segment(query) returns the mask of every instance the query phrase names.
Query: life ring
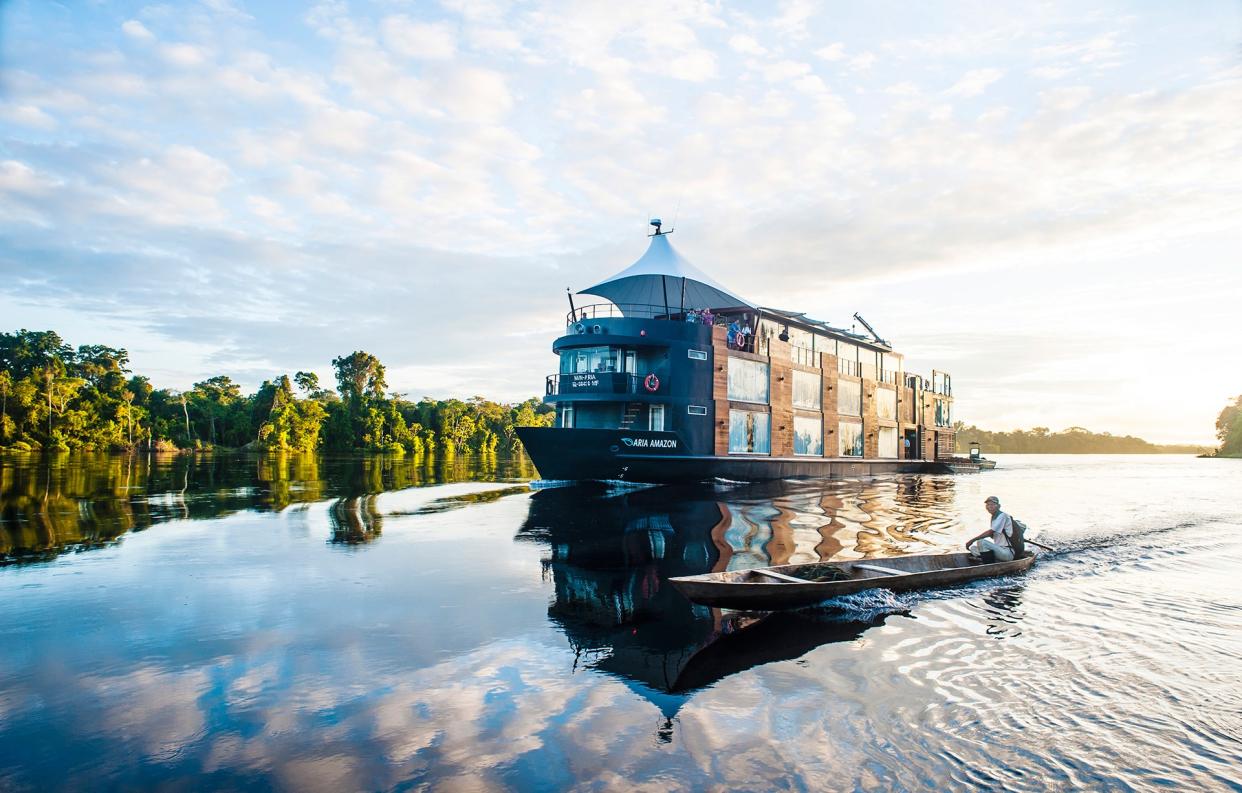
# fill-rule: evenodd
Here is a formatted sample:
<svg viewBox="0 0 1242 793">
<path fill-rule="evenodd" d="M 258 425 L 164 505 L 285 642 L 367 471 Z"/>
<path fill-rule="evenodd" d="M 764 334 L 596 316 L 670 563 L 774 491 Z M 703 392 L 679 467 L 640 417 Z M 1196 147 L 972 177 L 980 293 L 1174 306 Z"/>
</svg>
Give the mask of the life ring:
<svg viewBox="0 0 1242 793">
<path fill-rule="evenodd" d="M 586 332 L 586 327 L 584 323 L 578 322 L 573 326 L 576 333 L 582 334 Z"/>
<path fill-rule="evenodd" d="M 660 382 L 657 376 L 653 372 L 645 378 L 643 382 L 645 389 L 649 392 L 656 392 L 659 388 Z"/>
</svg>

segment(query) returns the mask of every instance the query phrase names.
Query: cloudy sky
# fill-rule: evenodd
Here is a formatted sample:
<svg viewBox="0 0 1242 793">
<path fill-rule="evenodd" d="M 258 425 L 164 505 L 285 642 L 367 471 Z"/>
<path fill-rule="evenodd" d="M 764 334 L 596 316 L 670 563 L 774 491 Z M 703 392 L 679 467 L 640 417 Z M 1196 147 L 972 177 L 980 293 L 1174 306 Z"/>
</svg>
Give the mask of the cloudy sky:
<svg viewBox="0 0 1242 793">
<path fill-rule="evenodd" d="M 135 369 L 172 388 L 223 372 L 252 388 L 275 374 L 313 368 L 330 381 L 330 358 L 364 348 L 389 365 L 391 386 L 414 397 L 482 394 L 511 401 L 540 393 L 566 307 L 564 288 L 593 284 L 642 255 L 647 215 L 677 216 L 676 248 L 747 298 L 847 325 L 858 310 L 921 371 L 951 370 L 961 418 L 991 429 L 1080 426 L 1163 441 L 1211 441 L 1214 416 L 1242 387 L 1242 6 L 1237 3 L 812 3 L 586 2 L 499 4 L 459 2 L 59 2 L 15 0 L 0 6 L 0 328 L 57 329 L 68 341 L 128 347 Z"/>
</svg>

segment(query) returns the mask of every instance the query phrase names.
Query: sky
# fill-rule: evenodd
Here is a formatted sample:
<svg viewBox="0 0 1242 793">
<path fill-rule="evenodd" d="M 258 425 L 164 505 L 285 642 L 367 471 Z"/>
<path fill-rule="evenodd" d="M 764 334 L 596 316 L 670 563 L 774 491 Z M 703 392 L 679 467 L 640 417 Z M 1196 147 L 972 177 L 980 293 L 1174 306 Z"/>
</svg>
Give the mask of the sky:
<svg viewBox="0 0 1242 793">
<path fill-rule="evenodd" d="M 312 369 L 332 383 L 331 358 L 366 349 L 386 364 L 391 388 L 412 398 L 480 395 L 512 402 L 542 393 L 544 375 L 557 370 L 550 342 L 564 330 L 565 288 L 582 289 L 626 267 L 645 251 L 648 217 L 675 222 L 674 247 L 703 270 L 749 300 L 849 326 L 857 310 L 905 356 L 910 371 L 953 374 L 957 418 L 991 430 L 1079 426 L 1161 442 L 1212 443 L 1215 416 L 1242 388 L 1242 3 L 934 3 L 478 2 L 64 2 L 12 0 L 0 5 L 0 330 L 55 329 L 70 343 L 127 347 L 134 370 L 169 388 L 227 373 L 249 390 L 279 374 Z"/>
</svg>

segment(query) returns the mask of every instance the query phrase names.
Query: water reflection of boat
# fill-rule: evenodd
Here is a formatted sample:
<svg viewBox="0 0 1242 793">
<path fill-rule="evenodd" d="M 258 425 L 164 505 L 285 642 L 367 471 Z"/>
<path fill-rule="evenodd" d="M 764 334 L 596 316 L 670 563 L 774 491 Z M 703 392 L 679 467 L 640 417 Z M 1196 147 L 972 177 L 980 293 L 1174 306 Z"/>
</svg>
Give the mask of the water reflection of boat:
<svg viewBox="0 0 1242 793">
<path fill-rule="evenodd" d="M 527 518 L 517 537 L 546 545 L 545 572 L 553 581 L 555 596 L 548 609 L 549 619 L 563 632 L 575 654 L 575 668 L 581 666 L 616 677 L 672 718 L 690 691 L 760 664 L 795 658 L 824 643 L 854 639 L 871 624 L 820 619 L 720 611 L 691 603 L 666 582 L 669 577 L 725 569 L 734 555 L 727 541 L 739 513 L 744 513 L 758 535 L 772 537 L 772 524 L 789 519 L 788 510 L 763 497 L 744 509 L 735 500 L 723 503 L 711 488 L 694 487 L 645 490 L 607 497 L 605 489 L 587 486 L 536 491 Z M 774 552 L 788 556 L 789 549 L 779 548 Z M 723 641 L 743 634 L 752 638 Z"/>
<path fill-rule="evenodd" d="M 683 665 L 698 649 L 732 626 L 722 623 L 719 613 L 690 603 L 665 582 L 668 576 L 712 570 L 722 555 L 712 536 L 723 514 L 710 490 L 682 490 L 638 491 L 606 498 L 604 489 L 586 486 L 538 491 L 533 495 L 527 519 L 517 537 L 546 545 L 545 572 L 553 581 L 555 596 L 548 609 L 549 619 L 563 631 L 580 664 L 618 677 L 656 705 L 670 718 L 684 700 L 668 696 Z"/>
<path fill-rule="evenodd" d="M 742 609 L 782 609 L 807 607 L 831 598 L 876 588 L 898 591 L 951 585 L 975 579 L 1021 573 L 1032 565 L 1036 555 L 1030 552 L 1018 559 L 1002 562 L 978 563 L 967 553 L 911 555 L 862 561 L 823 562 L 708 573 L 670 578 L 670 582 L 689 599 L 708 606 Z"/>
<path fill-rule="evenodd" d="M 682 667 L 673 684 L 673 691 L 685 692 L 711 685 L 731 675 L 764 664 L 798 658 L 820 646 L 830 643 L 852 641 L 860 637 L 868 629 L 882 624 L 887 616 L 878 616 L 869 621 L 837 619 L 829 615 L 804 612 L 780 612 L 757 615 L 736 611 L 731 616 L 737 623 L 736 629 L 721 636 L 695 653 Z"/>
</svg>

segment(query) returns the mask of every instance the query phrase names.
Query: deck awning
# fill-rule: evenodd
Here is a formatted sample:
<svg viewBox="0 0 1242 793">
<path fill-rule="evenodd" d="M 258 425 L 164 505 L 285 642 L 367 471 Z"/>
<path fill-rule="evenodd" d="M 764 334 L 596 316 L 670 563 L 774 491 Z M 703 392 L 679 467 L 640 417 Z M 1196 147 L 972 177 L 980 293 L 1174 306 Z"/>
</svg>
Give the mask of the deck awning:
<svg viewBox="0 0 1242 793">
<path fill-rule="evenodd" d="M 754 304 L 736 295 L 709 277 L 674 250 L 665 233 L 652 236 L 648 249 L 642 257 L 627 268 L 608 279 L 578 293 L 602 297 L 619 306 L 634 304 L 663 306 L 667 304 L 670 308 L 700 309 L 754 308 Z"/>
</svg>

